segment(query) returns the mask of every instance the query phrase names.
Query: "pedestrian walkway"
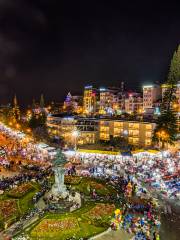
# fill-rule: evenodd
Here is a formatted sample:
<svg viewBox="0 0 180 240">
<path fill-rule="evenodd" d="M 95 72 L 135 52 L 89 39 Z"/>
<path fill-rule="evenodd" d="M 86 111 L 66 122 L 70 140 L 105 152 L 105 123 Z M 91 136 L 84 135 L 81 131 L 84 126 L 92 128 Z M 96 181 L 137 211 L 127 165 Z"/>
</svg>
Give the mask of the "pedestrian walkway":
<svg viewBox="0 0 180 240">
<path fill-rule="evenodd" d="M 133 235 L 128 234 L 128 233 L 121 229 L 120 229 L 116 231 L 114 231 L 110 229 L 108 229 L 108 230 L 94 237 L 90 238 L 90 240 L 131 240 L 133 237 Z"/>
</svg>

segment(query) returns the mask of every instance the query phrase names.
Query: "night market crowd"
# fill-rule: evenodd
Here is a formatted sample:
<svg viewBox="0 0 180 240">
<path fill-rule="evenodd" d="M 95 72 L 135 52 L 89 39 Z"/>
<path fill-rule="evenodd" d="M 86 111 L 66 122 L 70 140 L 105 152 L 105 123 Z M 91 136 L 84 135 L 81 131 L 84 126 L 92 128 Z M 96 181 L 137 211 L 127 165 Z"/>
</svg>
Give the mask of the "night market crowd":
<svg viewBox="0 0 180 240">
<path fill-rule="evenodd" d="M 180 200 L 180 154 L 172 155 L 168 153 L 164 153 L 164 157 L 161 153 L 156 154 L 152 154 L 142 153 L 135 155 L 123 157 L 121 156 L 112 156 L 100 154 L 87 154 L 77 153 L 71 156 L 68 156 L 69 160 L 74 162 L 79 161 L 82 163 L 83 169 L 80 168 L 80 174 L 91 175 L 91 174 L 99 176 L 107 175 L 128 174 L 132 176 L 133 180 L 141 184 L 145 184 L 149 191 L 156 191 L 163 198 L 175 199 Z"/>
<path fill-rule="evenodd" d="M 124 174 L 121 176 L 109 175 L 105 174 L 97 175 L 97 167 L 91 167 L 89 170 L 91 178 L 99 179 L 101 181 L 103 180 L 108 185 L 110 185 L 116 190 L 117 194 L 116 196 L 99 196 L 95 189 L 90 189 L 92 199 L 98 200 L 102 200 L 116 203 L 116 206 L 120 206 L 118 210 L 117 208 L 111 221 L 111 226 L 112 230 L 123 229 L 129 233 L 134 235 L 133 240 L 159 240 L 160 238 L 159 232 L 161 223 L 160 218 L 159 207 L 157 199 L 150 196 L 145 188 L 144 188 L 135 181 L 133 176 L 129 174 Z M 67 171 L 68 174 L 76 175 L 76 168 L 73 164 Z"/>
<path fill-rule="evenodd" d="M 39 171 L 26 173 L 21 173 L 12 177 L 10 177 L 2 178 L 0 181 L 0 190 L 2 190 L 4 191 L 12 188 L 23 183 L 33 181 L 40 182 L 51 173 L 51 170 L 49 169 L 45 169 L 39 168 Z"/>
</svg>

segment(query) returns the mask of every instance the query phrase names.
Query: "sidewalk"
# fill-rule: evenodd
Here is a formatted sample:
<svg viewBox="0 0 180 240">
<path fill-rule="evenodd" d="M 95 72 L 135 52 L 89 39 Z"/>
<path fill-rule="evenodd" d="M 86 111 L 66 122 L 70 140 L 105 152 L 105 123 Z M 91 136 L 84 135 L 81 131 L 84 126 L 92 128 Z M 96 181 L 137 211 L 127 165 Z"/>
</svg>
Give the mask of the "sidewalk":
<svg viewBox="0 0 180 240">
<path fill-rule="evenodd" d="M 121 229 L 120 229 L 116 231 L 114 231 L 109 228 L 108 230 L 100 234 L 89 239 L 90 240 L 131 240 L 133 236 L 133 235 L 128 234 L 128 233 Z"/>
</svg>

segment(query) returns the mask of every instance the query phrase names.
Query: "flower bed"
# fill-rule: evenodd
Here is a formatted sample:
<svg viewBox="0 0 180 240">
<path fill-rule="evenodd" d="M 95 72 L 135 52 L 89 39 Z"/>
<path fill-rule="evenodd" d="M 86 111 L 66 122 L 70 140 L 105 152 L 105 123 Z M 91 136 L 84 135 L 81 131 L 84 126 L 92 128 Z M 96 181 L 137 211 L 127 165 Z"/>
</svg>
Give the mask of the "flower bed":
<svg viewBox="0 0 180 240">
<path fill-rule="evenodd" d="M 65 184 L 70 184 L 75 185 L 80 184 L 81 180 L 81 177 L 76 176 L 66 175 L 65 178 Z"/>
<path fill-rule="evenodd" d="M 95 182 L 91 181 L 90 184 L 91 188 L 93 188 L 97 190 L 104 188 L 104 186 L 100 183 Z"/>
<path fill-rule="evenodd" d="M 90 195 L 92 192 L 94 188 L 98 196 L 112 195 L 116 192 L 115 191 L 109 187 L 107 187 L 105 183 L 98 182 L 95 180 L 90 179 L 90 178 L 83 177 L 82 179 L 81 177 L 81 180 L 79 184 L 74 185 L 74 186 L 77 192 L 78 191 L 82 192 L 86 195 Z"/>
<path fill-rule="evenodd" d="M 29 183 L 24 183 L 17 187 L 12 189 L 12 190 L 9 191 L 7 195 L 11 197 L 17 198 L 21 198 L 22 197 L 33 189 L 33 186 Z"/>
<path fill-rule="evenodd" d="M 39 224 L 35 227 L 31 233 L 31 236 L 34 237 L 47 237 L 49 236 L 51 238 L 59 237 L 60 240 L 60 236 L 67 235 L 71 235 L 72 237 L 72 233 L 77 233 L 75 232 L 79 231 L 79 225 L 77 219 L 73 217 L 70 218 L 66 217 L 68 218 L 60 219 L 45 219 Z"/>
<path fill-rule="evenodd" d="M 0 201 L 0 218 L 2 222 L 1 226 L 2 225 L 6 224 L 4 223 L 6 222 L 10 219 L 16 218 L 17 217 L 19 212 L 18 211 L 17 204 L 16 200 L 12 199 L 13 200 L 6 200 Z"/>
<path fill-rule="evenodd" d="M 96 206 L 86 213 L 85 212 L 85 216 L 92 220 L 99 219 L 105 217 L 111 217 L 112 214 L 115 209 L 115 205 L 113 204 L 106 204 L 100 203 L 102 204 L 97 204 Z"/>
<path fill-rule="evenodd" d="M 107 195 L 111 194 L 109 190 L 106 186 L 101 183 L 100 183 L 93 181 L 89 181 L 89 185 L 92 191 L 92 189 L 95 189 L 98 195 Z"/>
</svg>

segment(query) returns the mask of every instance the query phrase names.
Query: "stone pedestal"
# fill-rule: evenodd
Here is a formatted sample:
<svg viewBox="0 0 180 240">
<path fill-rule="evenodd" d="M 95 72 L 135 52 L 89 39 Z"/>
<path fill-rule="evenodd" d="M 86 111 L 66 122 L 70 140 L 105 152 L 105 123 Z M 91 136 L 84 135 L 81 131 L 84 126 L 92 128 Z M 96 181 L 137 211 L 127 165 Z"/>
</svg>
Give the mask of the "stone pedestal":
<svg viewBox="0 0 180 240">
<path fill-rule="evenodd" d="M 52 187 L 52 194 L 56 197 L 61 197 L 65 198 L 68 194 L 66 188 L 66 186 L 64 184 L 64 175 L 65 171 L 63 167 L 57 166 L 59 167 L 53 168 L 53 170 L 55 174 L 55 182 L 53 186 Z"/>
</svg>

